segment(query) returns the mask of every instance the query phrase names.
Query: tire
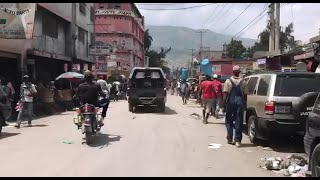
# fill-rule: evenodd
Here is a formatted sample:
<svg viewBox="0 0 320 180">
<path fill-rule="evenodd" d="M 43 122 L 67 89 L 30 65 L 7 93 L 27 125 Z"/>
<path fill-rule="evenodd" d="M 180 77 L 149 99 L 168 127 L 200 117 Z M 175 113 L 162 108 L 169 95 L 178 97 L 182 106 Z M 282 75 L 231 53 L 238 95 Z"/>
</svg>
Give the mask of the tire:
<svg viewBox="0 0 320 180">
<path fill-rule="evenodd" d="M 312 153 L 310 161 L 311 163 L 311 169 L 312 177 L 320 177 L 320 163 L 319 165 L 320 161 L 320 144 L 318 144 L 314 149 Z"/>
<path fill-rule="evenodd" d="M 160 103 L 159 106 L 159 111 L 163 113 L 164 111 L 165 113 L 165 103 Z"/>
<path fill-rule="evenodd" d="M 248 136 L 251 143 L 256 144 L 257 144 L 258 139 L 257 138 L 257 125 L 256 116 L 254 115 L 250 115 L 249 119 L 248 120 L 248 126 L 247 124 L 248 128 L 247 127 L 248 131 Z"/>
<path fill-rule="evenodd" d="M 129 112 L 133 112 L 133 109 L 134 107 L 132 103 L 128 103 L 129 108 Z"/>
<path fill-rule="evenodd" d="M 91 132 L 90 131 L 86 131 L 85 134 L 86 144 L 88 145 L 92 144 L 93 140 L 93 137 Z"/>
</svg>

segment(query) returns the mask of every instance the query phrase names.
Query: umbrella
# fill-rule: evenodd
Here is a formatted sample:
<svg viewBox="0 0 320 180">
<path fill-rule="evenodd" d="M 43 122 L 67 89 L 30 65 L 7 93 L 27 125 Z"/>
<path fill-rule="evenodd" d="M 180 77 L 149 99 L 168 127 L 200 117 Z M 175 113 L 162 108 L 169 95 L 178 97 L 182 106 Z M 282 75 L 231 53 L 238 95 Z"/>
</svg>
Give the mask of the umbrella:
<svg viewBox="0 0 320 180">
<path fill-rule="evenodd" d="M 70 79 L 68 80 L 75 79 L 80 79 L 84 78 L 84 75 L 76 72 L 67 72 L 65 73 L 64 73 L 60 75 L 56 78 L 56 80 L 63 79 Z"/>
</svg>

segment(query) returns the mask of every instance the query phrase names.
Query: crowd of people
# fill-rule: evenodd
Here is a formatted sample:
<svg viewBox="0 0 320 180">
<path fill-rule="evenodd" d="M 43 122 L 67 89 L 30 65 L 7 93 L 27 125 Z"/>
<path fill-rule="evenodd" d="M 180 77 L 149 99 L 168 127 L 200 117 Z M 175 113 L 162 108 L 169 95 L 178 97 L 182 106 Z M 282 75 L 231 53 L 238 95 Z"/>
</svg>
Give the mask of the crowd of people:
<svg viewBox="0 0 320 180">
<path fill-rule="evenodd" d="M 187 105 L 187 101 L 192 93 L 197 93 L 197 103 L 200 103 L 203 108 L 202 113 L 203 121 L 204 125 L 208 123 L 208 119 L 211 115 L 218 119 L 220 110 L 225 114 L 225 122 L 227 133 L 226 139 L 228 144 L 236 145 L 237 147 L 241 146 L 242 136 L 242 128 L 244 111 L 246 107 L 247 97 L 247 87 L 243 80 L 240 76 L 240 66 L 233 66 L 233 75 L 222 84 L 218 79 L 218 75 L 214 74 L 212 77 L 208 75 L 203 76 L 200 80 L 200 82 L 193 84 L 184 79 L 176 82 L 175 81 L 171 82 L 171 87 L 170 87 L 172 96 L 176 92 L 177 95 L 182 97 L 182 103 Z"/>
</svg>

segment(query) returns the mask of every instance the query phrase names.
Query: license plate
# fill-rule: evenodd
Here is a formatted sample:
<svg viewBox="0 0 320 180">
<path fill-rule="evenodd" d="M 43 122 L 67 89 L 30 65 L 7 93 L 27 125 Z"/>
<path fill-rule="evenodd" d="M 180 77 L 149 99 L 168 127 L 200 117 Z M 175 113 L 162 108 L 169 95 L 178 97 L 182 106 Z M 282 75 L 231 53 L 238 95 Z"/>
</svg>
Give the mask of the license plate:
<svg viewBox="0 0 320 180">
<path fill-rule="evenodd" d="M 275 109 L 275 113 L 282 113 L 280 114 L 289 113 L 291 112 L 291 107 L 289 106 L 276 106 Z"/>
</svg>

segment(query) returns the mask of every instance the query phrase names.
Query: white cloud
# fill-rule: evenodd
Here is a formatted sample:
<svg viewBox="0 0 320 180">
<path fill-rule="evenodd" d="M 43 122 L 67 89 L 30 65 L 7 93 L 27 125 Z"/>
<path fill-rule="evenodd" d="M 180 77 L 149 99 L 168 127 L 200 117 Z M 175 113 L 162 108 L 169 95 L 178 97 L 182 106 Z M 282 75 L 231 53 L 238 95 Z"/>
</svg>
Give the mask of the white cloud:
<svg viewBox="0 0 320 180">
<path fill-rule="evenodd" d="M 195 6 L 209 4 L 207 3 L 189 3 L 177 4 L 173 3 L 171 4 L 155 5 L 144 3 L 136 3 L 141 13 L 145 16 L 146 24 L 149 25 L 159 25 L 182 26 L 195 29 L 208 28 L 214 32 L 235 35 L 259 14 L 261 13 L 266 3 L 253 3 L 229 28 L 223 31 L 250 3 L 233 3 L 231 9 L 222 18 L 222 14 L 231 6 L 231 3 L 223 3 L 217 8 L 218 4 L 183 10 L 160 10 L 162 11 L 147 10 L 143 9 L 162 9 L 177 8 Z M 320 9 L 320 3 L 292 3 L 288 4 L 284 4 L 281 10 L 281 14 L 280 25 L 284 27 L 293 21 L 294 25 L 294 34 L 296 39 L 304 42 L 308 42 L 310 38 L 319 34 L 320 20 L 318 13 Z M 240 35 L 248 38 L 257 39 L 258 34 L 267 26 L 267 15 L 262 18 L 262 19 L 242 33 Z M 205 24 L 206 20 L 210 17 L 214 10 L 216 11 L 210 19 L 209 22 L 215 18 L 215 20 L 209 24 Z M 223 5 L 226 5 L 222 12 L 218 14 Z"/>
</svg>

